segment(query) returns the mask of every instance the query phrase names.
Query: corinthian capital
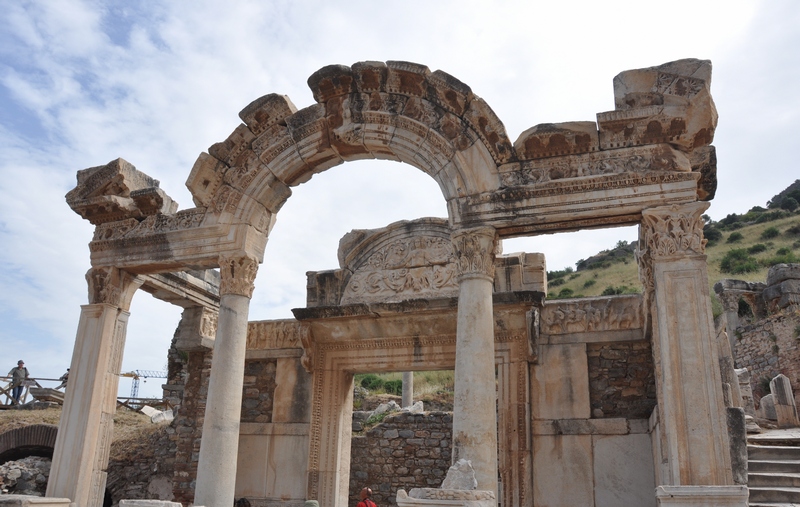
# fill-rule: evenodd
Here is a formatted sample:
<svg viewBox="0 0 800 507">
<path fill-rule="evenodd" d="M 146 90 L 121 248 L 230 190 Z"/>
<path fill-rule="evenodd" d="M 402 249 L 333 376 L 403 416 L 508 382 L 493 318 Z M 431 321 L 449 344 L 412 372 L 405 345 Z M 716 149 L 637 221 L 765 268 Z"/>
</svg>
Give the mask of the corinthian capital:
<svg viewBox="0 0 800 507">
<path fill-rule="evenodd" d="M 254 257 L 246 255 L 240 255 L 238 256 L 221 256 L 219 260 L 221 280 L 220 281 L 220 295 L 232 294 L 245 296 L 251 299 L 254 287 L 254 282 L 258 268 L 258 260 Z"/>
<path fill-rule="evenodd" d="M 500 244 L 494 228 L 490 227 L 479 227 L 470 229 L 461 229 L 451 233 L 451 240 L 454 246 L 459 279 L 466 276 L 484 276 L 494 279 L 494 264 L 495 256 L 500 253 Z"/>
<path fill-rule="evenodd" d="M 703 221 L 701 216 L 710 204 L 706 202 L 695 202 L 690 204 L 680 205 L 674 205 L 648 209 L 642 212 L 642 222 L 640 228 L 640 237 L 639 250 L 646 250 L 648 255 L 654 260 L 669 257 L 677 256 L 700 255 L 704 254 L 707 240 L 703 239 Z"/>
<path fill-rule="evenodd" d="M 94 304 L 109 304 L 128 311 L 134 292 L 142 285 L 143 280 L 118 268 L 110 267 L 96 267 L 87 271 L 86 276 L 88 287 L 89 303 Z"/>
</svg>

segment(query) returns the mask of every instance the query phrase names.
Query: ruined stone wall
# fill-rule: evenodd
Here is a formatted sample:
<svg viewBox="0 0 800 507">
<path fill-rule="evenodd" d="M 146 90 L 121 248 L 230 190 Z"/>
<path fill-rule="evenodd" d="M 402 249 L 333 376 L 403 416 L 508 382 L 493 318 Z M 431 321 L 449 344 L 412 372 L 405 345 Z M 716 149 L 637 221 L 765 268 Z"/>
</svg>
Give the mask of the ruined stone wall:
<svg viewBox="0 0 800 507">
<path fill-rule="evenodd" d="M 787 309 L 759 321 L 739 328 L 735 333 L 735 345 L 734 355 L 736 368 L 747 368 L 751 374 L 751 383 L 756 401 L 770 391 L 764 379 L 768 380 L 781 373 L 789 378 L 793 388 L 796 400 L 800 401 L 800 309 Z"/>
<path fill-rule="evenodd" d="M 175 427 L 165 425 L 160 427 L 141 442 L 117 442 L 113 443 L 109 461 L 106 487 L 107 493 L 111 497 L 112 505 L 117 505 L 121 499 L 153 499 L 170 500 L 174 499 L 173 482 L 177 442 L 175 438 Z M 118 449 L 121 444 L 125 449 Z M 124 460 L 118 457 L 125 456 Z"/>
<path fill-rule="evenodd" d="M 350 505 L 358 503 L 358 494 L 365 485 L 373 490 L 373 500 L 380 506 L 395 506 L 396 490 L 426 487 L 436 488 L 440 486 L 451 463 L 451 448 L 452 414 L 445 412 L 431 412 L 422 414 L 401 413 L 387 416 L 381 424 L 367 431 L 365 435 L 352 437 L 350 472 Z"/>
<path fill-rule="evenodd" d="M 246 360 L 245 365 L 241 422 L 267 423 L 272 421 L 273 401 L 274 392 L 276 387 L 276 373 L 277 359 L 262 359 Z"/>
<path fill-rule="evenodd" d="M 615 418 L 622 417 L 632 419 L 648 418 L 657 402 L 656 396 L 655 375 L 650 342 L 587 343 L 590 395 L 592 418 Z"/>
<path fill-rule="evenodd" d="M 175 445 L 175 458 L 173 488 L 175 500 L 186 504 L 193 502 L 194 498 L 194 482 L 196 478 L 197 468 L 209 379 L 212 355 L 211 351 L 201 351 L 186 352 L 186 379 L 183 389 L 183 398 L 176 417 L 171 426 L 175 432 L 170 436 Z"/>
</svg>

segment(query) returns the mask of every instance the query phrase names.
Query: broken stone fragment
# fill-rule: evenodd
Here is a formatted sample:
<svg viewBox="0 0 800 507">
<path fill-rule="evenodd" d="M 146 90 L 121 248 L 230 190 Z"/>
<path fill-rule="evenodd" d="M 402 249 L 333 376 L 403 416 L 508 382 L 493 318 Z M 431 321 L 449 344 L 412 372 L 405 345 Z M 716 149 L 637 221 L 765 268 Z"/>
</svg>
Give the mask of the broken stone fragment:
<svg viewBox="0 0 800 507">
<path fill-rule="evenodd" d="M 440 489 L 465 490 L 476 490 L 478 485 L 474 469 L 470 460 L 460 459 L 450 467 Z"/>
</svg>

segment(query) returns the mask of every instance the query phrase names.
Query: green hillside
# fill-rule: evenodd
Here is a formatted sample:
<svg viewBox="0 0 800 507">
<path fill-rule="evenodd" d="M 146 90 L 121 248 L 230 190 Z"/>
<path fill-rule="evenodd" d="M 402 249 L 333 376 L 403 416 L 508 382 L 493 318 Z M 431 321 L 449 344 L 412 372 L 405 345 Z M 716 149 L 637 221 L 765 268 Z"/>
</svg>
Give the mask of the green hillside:
<svg viewBox="0 0 800 507">
<path fill-rule="evenodd" d="M 789 187 L 771 199 L 767 208 L 755 207 L 743 214 L 732 214 L 716 222 L 704 215 L 706 222 L 704 233 L 709 242 L 707 247 L 709 286 L 726 277 L 751 281 L 765 281 L 769 267 L 777 263 L 800 263 L 800 179 Z M 641 292 L 642 288 L 638 278 L 638 268 L 634 255 L 635 243 L 619 242 L 615 247 L 578 262 L 576 269 L 570 269 L 548 272 L 548 299 L 579 297 Z"/>
</svg>

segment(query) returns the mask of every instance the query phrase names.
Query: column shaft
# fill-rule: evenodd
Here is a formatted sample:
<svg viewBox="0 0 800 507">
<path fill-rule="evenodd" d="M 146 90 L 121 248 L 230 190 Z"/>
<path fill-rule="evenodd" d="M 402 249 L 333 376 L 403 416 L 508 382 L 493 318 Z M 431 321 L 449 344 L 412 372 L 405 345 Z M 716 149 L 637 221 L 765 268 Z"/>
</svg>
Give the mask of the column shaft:
<svg viewBox="0 0 800 507">
<path fill-rule="evenodd" d="M 249 257 L 221 259 L 220 306 L 214 347 L 198 465 L 194 504 L 209 507 L 230 507 L 234 502 L 244 369 L 247 335 L 249 304 L 253 288 L 252 284 L 257 270 L 257 261 Z"/>
<path fill-rule="evenodd" d="M 402 406 L 405 407 L 411 406 L 414 403 L 413 398 L 413 392 L 414 372 L 403 372 L 402 377 Z"/>
<path fill-rule="evenodd" d="M 492 304 L 494 256 L 498 246 L 494 228 L 480 228 L 453 232 L 453 241 L 459 262 L 459 296 L 457 318 L 457 332 L 452 450 L 453 463 L 462 458 L 470 460 L 475 471 L 479 490 L 497 491 L 497 423 L 496 406 L 497 400 L 495 374 L 493 305 Z"/>
</svg>

